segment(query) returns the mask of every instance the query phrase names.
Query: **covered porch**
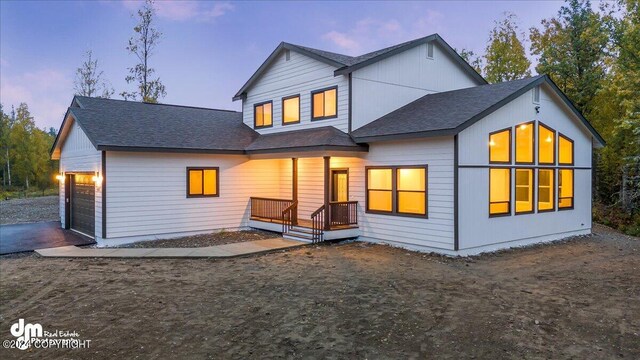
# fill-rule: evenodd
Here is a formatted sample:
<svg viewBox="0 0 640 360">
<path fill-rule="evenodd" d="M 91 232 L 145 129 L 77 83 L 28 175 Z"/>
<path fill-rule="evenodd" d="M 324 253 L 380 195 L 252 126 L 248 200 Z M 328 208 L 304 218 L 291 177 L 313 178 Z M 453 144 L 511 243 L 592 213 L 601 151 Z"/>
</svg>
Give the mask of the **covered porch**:
<svg viewBox="0 0 640 360">
<path fill-rule="evenodd" d="M 355 184 L 361 176 L 353 165 L 363 162 L 358 157 L 349 157 L 324 155 L 325 156 L 299 158 L 294 156 L 290 160 L 290 197 L 275 198 L 271 197 L 250 197 L 250 216 L 249 223 L 251 227 L 267 230 L 281 232 L 285 238 L 314 242 L 358 237 L 358 221 L 359 203 L 353 199 L 360 190 L 353 187 L 350 183 Z"/>
</svg>

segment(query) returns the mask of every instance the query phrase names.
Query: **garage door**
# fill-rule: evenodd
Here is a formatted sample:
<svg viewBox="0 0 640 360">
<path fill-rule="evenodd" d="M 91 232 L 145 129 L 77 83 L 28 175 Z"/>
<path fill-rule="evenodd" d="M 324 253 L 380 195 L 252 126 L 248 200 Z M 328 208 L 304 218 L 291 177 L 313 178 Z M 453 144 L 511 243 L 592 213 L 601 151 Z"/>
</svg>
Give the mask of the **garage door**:
<svg viewBox="0 0 640 360">
<path fill-rule="evenodd" d="M 92 175 L 85 175 L 77 174 L 71 177 L 71 207 L 70 211 L 71 215 L 71 228 L 88 235 L 94 236 L 95 232 L 95 188 L 92 179 Z"/>
</svg>

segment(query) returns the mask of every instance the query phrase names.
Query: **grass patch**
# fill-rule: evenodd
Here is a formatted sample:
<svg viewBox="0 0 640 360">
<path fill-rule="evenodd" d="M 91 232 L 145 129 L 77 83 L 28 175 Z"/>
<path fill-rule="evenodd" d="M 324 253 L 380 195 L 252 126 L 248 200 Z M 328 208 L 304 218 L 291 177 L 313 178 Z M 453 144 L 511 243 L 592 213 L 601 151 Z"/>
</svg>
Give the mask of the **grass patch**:
<svg viewBox="0 0 640 360">
<path fill-rule="evenodd" d="M 618 230 L 628 235 L 635 236 L 640 236 L 640 212 L 629 212 L 617 206 L 608 206 L 601 204 L 594 204 L 593 213 L 593 221 L 600 223 Z"/>
</svg>

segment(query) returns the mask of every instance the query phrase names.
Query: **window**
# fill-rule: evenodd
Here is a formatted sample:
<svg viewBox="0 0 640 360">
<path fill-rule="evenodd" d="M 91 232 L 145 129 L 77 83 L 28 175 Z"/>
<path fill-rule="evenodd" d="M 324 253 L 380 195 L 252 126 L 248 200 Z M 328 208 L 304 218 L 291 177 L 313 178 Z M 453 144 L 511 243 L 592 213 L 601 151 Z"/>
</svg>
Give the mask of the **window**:
<svg viewBox="0 0 640 360">
<path fill-rule="evenodd" d="M 531 213 L 534 209 L 533 191 L 534 183 L 533 179 L 534 169 L 519 169 L 515 169 L 515 213 L 518 214 Z"/>
<path fill-rule="evenodd" d="M 511 202 L 510 193 L 510 169 L 506 168 L 490 168 L 490 178 L 489 180 L 490 196 L 489 212 L 490 216 L 505 215 L 510 215 L 510 200 Z"/>
<path fill-rule="evenodd" d="M 511 128 L 490 133 L 489 138 L 489 153 L 490 163 L 511 163 L 511 157 L 510 159 L 511 150 L 510 152 L 511 144 Z"/>
<path fill-rule="evenodd" d="M 397 212 L 405 214 L 426 215 L 426 168 L 397 168 Z"/>
<path fill-rule="evenodd" d="M 550 211 L 554 211 L 554 169 L 539 169 L 538 174 L 538 212 Z"/>
<path fill-rule="evenodd" d="M 393 169 L 389 168 L 367 169 L 367 210 L 386 212 L 393 212 L 392 203 L 393 205 L 392 198 L 393 193 L 392 190 L 392 179 Z"/>
<path fill-rule="evenodd" d="M 558 169 L 558 209 L 572 209 L 573 205 L 574 189 L 573 191 L 574 183 L 574 169 Z"/>
<path fill-rule="evenodd" d="M 538 127 L 538 160 L 540 164 L 555 164 L 555 131 L 551 129 L 540 123 Z"/>
<path fill-rule="evenodd" d="M 540 88 L 539 86 L 535 86 L 533 90 L 533 103 L 538 104 L 540 103 Z"/>
<path fill-rule="evenodd" d="M 528 123 L 524 123 L 516 126 L 515 133 L 515 159 L 516 163 L 521 164 L 534 164 L 534 125 L 533 121 Z"/>
<path fill-rule="evenodd" d="M 559 153 L 558 156 L 558 163 L 561 165 L 573 165 L 574 161 L 573 156 L 574 156 L 573 147 L 573 141 L 559 133 L 558 140 Z"/>
<path fill-rule="evenodd" d="M 332 88 L 315 91 L 311 93 L 312 101 L 311 111 L 312 115 L 312 120 L 318 120 L 337 117 L 337 86 Z"/>
<path fill-rule="evenodd" d="M 428 43 L 427 44 L 427 58 L 432 59 L 434 58 L 434 46 L 432 42 Z"/>
<path fill-rule="evenodd" d="M 295 96 L 286 97 L 282 99 L 282 124 L 284 125 L 298 123 L 300 122 L 300 95 L 293 95 Z"/>
<path fill-rule="evenodd" d="M 403 216 L 409 216 L 426 217 L 427 213 L 427 165 L 421 165 L 419 166 L 399 166 L 367 168 L 367 178 L 366 182 L 367 188 L 367 212 L 380 213 L 385 213 Z"/>
<path fill-rule="evenodd" d="M 215 167 L 207 167 L 205 168 L 187 168 L 187 197 L 214 197 L 219 196 L 219 168 Z"/>
<path fill-rule="evenodd" d="M 254 128 L 272 127 L 272 101 L 254 105 Z"/>
</svg>

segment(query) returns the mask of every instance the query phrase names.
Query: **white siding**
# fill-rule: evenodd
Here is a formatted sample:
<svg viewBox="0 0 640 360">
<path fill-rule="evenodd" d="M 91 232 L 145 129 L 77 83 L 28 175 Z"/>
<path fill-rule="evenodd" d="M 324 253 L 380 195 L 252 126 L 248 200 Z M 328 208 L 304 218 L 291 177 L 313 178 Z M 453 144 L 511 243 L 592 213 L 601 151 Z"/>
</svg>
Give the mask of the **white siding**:
<svg viewBox="0 0 640 360">
<path fill-rule="evenodd" d="M 540 114 L 536 114 L 532 91 L 527 92 L 495 112 L 459 133 L 459 231 L 460 249 L 487 247 L 498 244 L 508 247 L 507 242 L 524 241 L 532 242 L 558 239 L 575 234 L 589 232 L 591 228 L 591 164 L 592 142 L 591 136 L 577 118 L 574 117 L 549 89 L 544 85 L 541 89 Z M 538 120 L 569 137 L 574 141 L 575 165 L 580 168 L 574 170 L 575 183 L 574 188 L 574 209 L 542 213 L 528 214 L 489 218 L 488 207 L 488 137 L 490 132 L 519 124 L 530 120 Z M 515 187 L 512 179 L 511 189 L 513 202 Z M 475 168 L 464 168 L 465 165 L 480 166 Z M 556 173 L 556 197 L 557 202 L 557 171 Z"/>
<path fill-rule="evenodd" d="M 453 204 L 453 172 L 454 150 L 452 137 L 442 137 L 408 141 L 376 143 L 370 144 L 369 152 L 366 156 L 364 162 L 365 166 L 392 165 L 428 165 L 428 219 L 364 213 L 365 200 L 364 165 L 356 168 L 352 175 L 350 171 L 350 183 L 356 182 L 353 193 L 360 204 L 359 224 L 361 231 L 362 240 L 390 243 L 396 245 L 418 249 L 437 249 L 452 250 L 454 241 Z"/>
<path fill-rule="evenodd" d="M 287 190 L 280 182 L 290 174 L 291 159 L 273 160 L 248 160 L 247 156 L 233 155 L 176 154 L 109 152 L 107 159 L 107 231 L 108 239 L 104 242 L 108 245 L 110 240 L 118 241 L 118 238 L 160 235 L 189 232 L 204 232 L 222 229 L 236 229 L 248 226 L 250 197 L 290 197 L 290 190 L 285 194 L 281 193 L 281 189 Z M 220 167 L 220 197 L 186 198 L 186 167 Z"/>
<path fill-rule="evenodd" d="M 254 104 L 269 101 L 273 101 L 273 127 L 257 130 L 262 134 L 325 126 L 333 126 L 347 133 L 348 127 L 348 78 L 344 76 L 334 77 L 334 67 L 291 50 L 290 60 L 285 62 L 284 51 L 279 55 L 272 64 L 251 87 L 247 93 L 247 97 L 243 102 L 243 120 L 249 126 L 254 128 Z M 311 91 L 325 88 L 338 85 L 338 118 L 315 121 L 311 122 Z M 282 97 L 300 94 L 301 123 L 282 126 Z"/>
<path fill-rule="evenodd" d="M 354 130 L 426 94 L 470 87 L 478 85 L 473 79 L 449 58 L 439 46 L 434 46 L 434 59 L 427 59 L 426 43 L 357 70 L 352 73 L 352 102 L 352 125 Z"/>
<path fill-rule="evenodd" d="M 60 172 L 101 172 L 101 152 L 97 151 L 83 131 L 76 122 L 71 123 L 69 132 L 62 146 L 61 151 L 59 167 Z M 100 184 L 97 184 L 95 190 L 95 231 L 96 237 L 101 237 L 102 221 L 102 188 Z M 63 182 L 59 182 L 59 208 L 62 227 L 65 221 L 65 187 Z"/>
</svg>

